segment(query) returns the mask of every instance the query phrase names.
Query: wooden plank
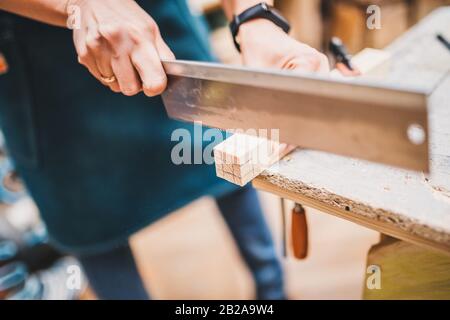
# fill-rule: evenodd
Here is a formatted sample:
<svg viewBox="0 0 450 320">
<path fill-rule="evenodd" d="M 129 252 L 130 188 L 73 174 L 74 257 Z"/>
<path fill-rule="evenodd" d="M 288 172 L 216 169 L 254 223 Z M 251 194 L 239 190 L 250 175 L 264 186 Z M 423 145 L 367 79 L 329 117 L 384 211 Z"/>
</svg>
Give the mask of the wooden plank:
<svg viewBox="0 0 450 320">
<path fill-rule="evenodd" d="M 254 179 L 252 184 L 256 189 L 274 194 L 280 197 L 300 203 L 305 206 L 321 211 L 382 233 L 414 244 L 434 250 L 438 250 L 450 255 L 450 245 L 445 241 L 437 241 L 420 236 L 408 227 L 411 223 L 403 218 L 399 221 L 397 216 L 381 209 L 375 210 L 373 208 L 367 207 L 335 194 L 331 194 L 325 190 L 312 189 L 310 185 L 305 184 L 303 189 L 299 189 L 299 185 L 295 182 L 295 188 L 286 188 L 284 181 L 282 186 L 278 186 L 274 180 L 267 179 L 267 169 L 263 174 Z M 426 226 L 422 226 L 422 233 L 432 232 L 435 236 L 437 232 L 436 228 L 430 228 Z M 448 232 L 442 232 L 440 237 L 445 240 L 448 236 Z M 317 198 L 317 194 L 321 192 L 327 200 Z M 404 223 L 405 227 L 399 227 L 399 223 Z M 283 159 L 281 162 L 287 161 Z M 287 156 L 288 159 L 292 156 Z"/>
<path fill-rule="evenodd" d="M 435 38 L 435 34 L 439 32 L 450 38 L 450 8 L 443 8 L 434 13 L 387 49 L 393 55 L 390 71 L 384 82 L 395 83 L 401 82 L 422 87 L 433 92 L 429 99 L 430 153 L 431 172 L 429 175 L 409 171 L 311 150 L 297 150 L 275 167 L 267 170 L 254 181 L 255 187 L 271 192 L 339 216 L 376 230 L 410 242 L 450 252 L 450 98 L 450 54 Z"/>
</svg>

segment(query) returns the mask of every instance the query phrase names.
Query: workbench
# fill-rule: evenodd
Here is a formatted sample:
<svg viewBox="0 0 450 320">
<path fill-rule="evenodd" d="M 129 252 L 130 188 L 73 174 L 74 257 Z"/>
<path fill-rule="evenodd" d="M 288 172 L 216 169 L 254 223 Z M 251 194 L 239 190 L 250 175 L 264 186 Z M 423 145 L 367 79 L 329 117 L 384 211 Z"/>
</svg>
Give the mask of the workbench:
<svg viewBox="0 0 450 320">
<path fill-rule="evenodd" d="M 256 188 L 348 220 L 390 236 L 415 244 L 450 254 L 450 51 L 436 40 L 436 34 L 440 33 L 450 39 L 450 6 L 435 11 L 385 49 L 393 55 L 390 70 L 383 81 L 387 84 L 392 83 L 401 83 L 422 88 L 429 92 L 429 120 L 430 173 L 414 172 L 355 159 L 299 148 L 263 173 L 252 182 Z"/>
</svg>

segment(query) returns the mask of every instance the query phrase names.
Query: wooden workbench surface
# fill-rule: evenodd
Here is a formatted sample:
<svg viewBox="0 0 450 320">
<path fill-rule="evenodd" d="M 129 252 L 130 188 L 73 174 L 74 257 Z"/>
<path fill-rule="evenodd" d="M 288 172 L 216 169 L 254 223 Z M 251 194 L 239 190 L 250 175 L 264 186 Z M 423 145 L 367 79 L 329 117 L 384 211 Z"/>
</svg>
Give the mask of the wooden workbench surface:
<svg viewBox="0 0 450 320">
<path fill-rule="evenodd" d="M 435 39 L 435 35 L 439 32 L 450 39 L 450 6 L 436 11 L 386 49 L 393 54 L 391 70 L 385 82 L 401 82 L 424 88 L 430 92 L 429 103 L 430 151 L 431 173 L 428 175 L 316 151 L 298 149 L 254 180 L 255 187 L 341 217 L 384 233 L 410 242 L 442 250 L 450 254 L 450 51 Z"/>
</svg>

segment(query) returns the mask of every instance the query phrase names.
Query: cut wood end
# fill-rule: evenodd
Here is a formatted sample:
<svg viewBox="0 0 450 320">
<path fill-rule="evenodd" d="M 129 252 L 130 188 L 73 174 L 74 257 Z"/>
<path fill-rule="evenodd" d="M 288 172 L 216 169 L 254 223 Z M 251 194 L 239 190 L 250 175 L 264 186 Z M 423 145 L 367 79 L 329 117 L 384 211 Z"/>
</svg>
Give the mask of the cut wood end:
<svg viewBox="0 0 450 320">
<path fill-rule="evenodd" d="M 233 136 L 219 144 L 213 149 L 217 176 L 238 185 L 243 186 L 252 180 L 266 169 L 274 164 L 296 147 L 259 137 L 241 134 L 234 134 Z"/>
</svg>

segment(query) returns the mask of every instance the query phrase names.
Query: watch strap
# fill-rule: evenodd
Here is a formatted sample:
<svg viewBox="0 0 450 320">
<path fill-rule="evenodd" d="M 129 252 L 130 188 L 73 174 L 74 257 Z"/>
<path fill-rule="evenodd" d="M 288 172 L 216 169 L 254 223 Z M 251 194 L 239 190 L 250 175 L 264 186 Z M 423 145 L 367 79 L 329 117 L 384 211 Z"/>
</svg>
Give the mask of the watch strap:
<svg viewBox="0 0 450 320">
<path fill-rule="evenodd" d="M 247 9 L 240 14 L 234 16 L 232 21 L 230 23 L 230 28 L 236 48 L 240 53 L 240 46 L 237 40 L 237 36 L 241 25 L 248 21 L 260 18 L 269 20 L 281 28 L 284 32 L 288 33 L 290 29 L 289 22 L 282 16 L 280 12 L 271 6 L 263 2 Z"/>
</svg>

